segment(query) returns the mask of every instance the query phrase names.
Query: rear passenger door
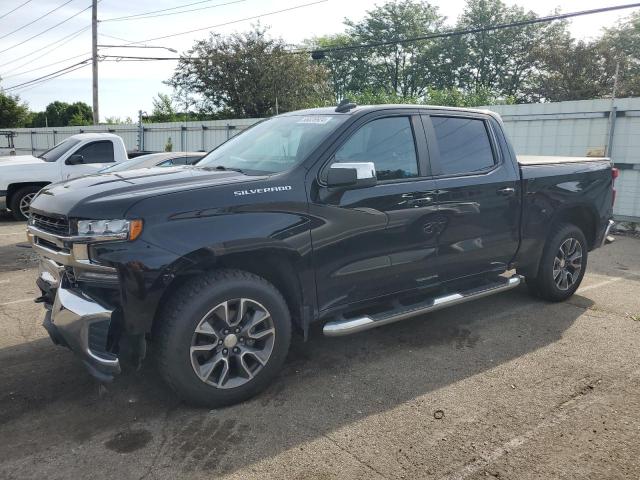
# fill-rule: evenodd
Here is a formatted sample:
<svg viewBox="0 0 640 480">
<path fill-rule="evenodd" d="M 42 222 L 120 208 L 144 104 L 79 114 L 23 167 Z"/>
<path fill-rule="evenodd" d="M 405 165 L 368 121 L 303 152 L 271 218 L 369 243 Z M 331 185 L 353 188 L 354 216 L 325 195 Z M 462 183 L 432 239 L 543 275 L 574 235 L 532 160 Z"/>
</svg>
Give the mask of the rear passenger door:
<svg viewBox="0 0 640 480">
<path fill-rule="evenodd" d="M 519 175 L 506 150 L 501 145 L 496 134 L 497 121 L 485 115 L 448 113 L 434 114 L 423 117 L 433 172 L 438 192 L 438 210 L 441 221 L 438 239 L 438 273 L 441 280 L 445 281 L 488 272 L 505 270 L 516 252 L 519 242 L 520 206 Z"/>
</svg>

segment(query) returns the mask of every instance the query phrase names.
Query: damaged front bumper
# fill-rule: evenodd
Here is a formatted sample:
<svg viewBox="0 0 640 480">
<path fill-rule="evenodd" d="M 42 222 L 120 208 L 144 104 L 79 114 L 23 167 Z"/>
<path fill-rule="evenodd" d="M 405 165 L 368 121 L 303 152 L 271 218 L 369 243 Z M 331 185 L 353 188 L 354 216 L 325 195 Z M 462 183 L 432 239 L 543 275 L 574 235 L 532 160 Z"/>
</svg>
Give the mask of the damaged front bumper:
<svg viewBox="0 0 640 480">
<path fill-rule="evenodd" d="M 102 381 L 111 381 L 115 375 L 120 373 L 120 364 L 117 356 L 107 350 L 109 339 L 109 331 L 112 319 L 113 310 L 102 304 L 85 293 L 70 287 L 63 277 L 60 287 L 55 289 L 55 298 L 50 310 L 47 310 L 43 324 L 53 342 L 70 348 L 83 362 L 93 376 Z"/>
</svg>

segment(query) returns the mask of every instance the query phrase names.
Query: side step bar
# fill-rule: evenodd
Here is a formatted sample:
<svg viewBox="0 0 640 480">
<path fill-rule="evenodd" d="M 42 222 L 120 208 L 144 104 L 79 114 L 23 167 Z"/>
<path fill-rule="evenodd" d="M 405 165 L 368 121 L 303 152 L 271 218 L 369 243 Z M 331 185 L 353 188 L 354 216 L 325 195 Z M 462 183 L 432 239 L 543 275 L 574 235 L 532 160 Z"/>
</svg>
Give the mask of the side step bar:
<svg viewBox="0 0 640 480">
<path fill-rule="evenodd" d="M 503 281 L 459 293 L 450 294 L 434 298 L 406 308 L 405 310 L 369 316 L 367 315 L 348 319 L 342 318 L 326 323 L 322 329 L 325 336 L 343 336 L 367 330 L 399 321 L 419 315 L 434 311 L 515 288 L 520 284 L 523 278 L 519 275 L 515 275 Z"/>
</svg>

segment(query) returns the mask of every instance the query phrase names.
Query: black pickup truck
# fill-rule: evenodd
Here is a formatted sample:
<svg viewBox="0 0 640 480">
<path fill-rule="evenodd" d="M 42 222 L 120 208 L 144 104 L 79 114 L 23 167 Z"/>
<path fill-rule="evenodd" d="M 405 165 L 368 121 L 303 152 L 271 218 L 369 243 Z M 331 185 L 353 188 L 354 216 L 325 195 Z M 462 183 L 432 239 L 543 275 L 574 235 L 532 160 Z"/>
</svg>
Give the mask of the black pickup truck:
<svg viewBox="0 0 640 480">
<path fill-rule="evenodd" d="M 576 292 L 586 270 L 588 252 L 606 243 L 611 224 L 615 171 L 607 158 L 516 157 L 498 116 L 488 111 L 399 105 L 361 106 L 342 104 L 336 108 L 321 108 L 287 113 L 259 123 L 210 152 L 197 166 L 164 168 L 88 176 L 45 187 L 32 202 L 27 236 L 42 259 L 38 284 L 46 311 L 44 325 L 54 342 L 71 348 L 100 381 L 110 381 L 123 365 L 140 365 L 149 344 L 165 380 L 183 397 L 196 404 L 218 406 L 247 399 L 267 386 L 283 365 L 294 330 L 307 337 L 311 324 L 321 321 L 325 336 L 347 335 L 513 288 L 524 280 L 532 293 L 550 301 L 561 301 Z"/>
</svg>

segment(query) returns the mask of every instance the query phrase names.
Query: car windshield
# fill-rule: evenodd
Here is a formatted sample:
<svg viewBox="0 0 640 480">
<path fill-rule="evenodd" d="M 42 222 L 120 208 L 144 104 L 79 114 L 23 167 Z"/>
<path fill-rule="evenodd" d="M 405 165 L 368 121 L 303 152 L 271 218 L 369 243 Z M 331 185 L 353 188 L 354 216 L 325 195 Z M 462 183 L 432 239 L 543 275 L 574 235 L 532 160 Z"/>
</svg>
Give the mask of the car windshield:
<svg viewBox="0 0 640 480">
<path fill-rule="evenodd" d="M 340 115 L 289 115 L 269 119 L 259 123 L 242 133 L 232 138 L 208 154 L 195 165 L 200 168 L 239 170 L 248 175 L 270 174 L 287 170 L 304 160 L 338 125 L 342 124 L 347 117 Z"/>
<path fill-rule="evenodd" d="M 37 157 L 49 162 L 53 162 L 57 161 L 60 157 L 81 141 L 77 139 L 73 139 L 69 138 L 56 145 L 50 149 L 46 151 Z"/>
<path fill-rule="evenodd" d="M 136 165 L 141 165 L 148 161 L 148 156 L 144 155 L 136 158 L 123 161 L 119 162 L 115 164 L 100 170 L 98 173 L 106 173 L 122 171 L 132 169 L 136 167 Z"/>
</svg>

